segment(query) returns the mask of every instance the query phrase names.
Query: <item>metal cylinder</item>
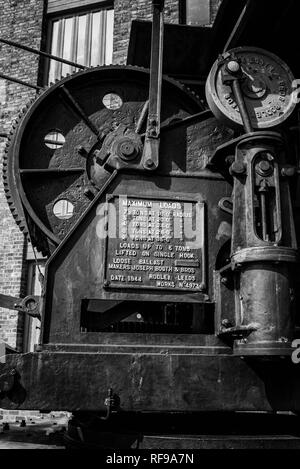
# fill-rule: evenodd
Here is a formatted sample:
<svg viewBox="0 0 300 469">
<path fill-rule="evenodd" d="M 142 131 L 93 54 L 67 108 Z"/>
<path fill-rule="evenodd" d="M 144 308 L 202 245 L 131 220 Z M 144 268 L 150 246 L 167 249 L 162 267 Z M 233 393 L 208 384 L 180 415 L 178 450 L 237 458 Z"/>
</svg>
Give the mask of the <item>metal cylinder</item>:
<svg viewBox="0 0 300 469">
<path fill-rule="evenodd" d="M 243 165 L 244 172 L 231 171 L 234 178 L 233 201 L 233 225 L 231 259 L 235 282 L 235 329 L 241 333 L 234 341 L 234 353 L 241 355 L 283 355 L 291 353 L 291 343 L 293 339 L 294 327 L 293 300 L 293 271 L 297 258 L 297 253 L 292 209 L 288 182 L 281 175 L 280 169 L 285 163 L 285 151 L 283 142 L 279 134 L 268 132 L 256 132 L 254 136 L 242 138 L 236 148 L 235 164 Z"/>
<path fill-rule="evenodd" d="M 293 338 L 294 329 L 293 298 L 293 290 L 291 282 L 291 265 L 287 263 L 254 262 L 245 264 L 239 274 L 239 288 L 236 292 L 238 304 L 236 322 L 238 326 L 252 326 L 254 330 L 249 336 L 235 342 L 235 353 L 240 353 L 244 355 L 271 355 L 284 353 L 284 350 L 290 349 L 290 344 Z"/>
</svg>

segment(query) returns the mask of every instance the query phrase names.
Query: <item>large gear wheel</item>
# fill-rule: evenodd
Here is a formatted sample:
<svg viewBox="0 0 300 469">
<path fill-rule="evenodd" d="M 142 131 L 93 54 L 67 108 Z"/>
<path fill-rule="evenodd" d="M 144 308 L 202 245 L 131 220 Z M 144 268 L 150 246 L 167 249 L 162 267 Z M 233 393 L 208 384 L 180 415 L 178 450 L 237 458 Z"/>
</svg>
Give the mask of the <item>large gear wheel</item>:
<svg viewBox="0 0 300 469">
<path fill-rule="evenodd" d="M 124 160 L 130 160 L 130 146 L 133 141 L 134 151 L 141 149 L 146 128 L 146 119 L 141 120 L 149 96 L 149 71 L 138 67 L 107 66 L 93 68 L 73 74 L 57 82 L 41 93 L 33 103 L 23 110 L 13 132 L 10 136 L 3 167 L 3 174 L 6 196 L 12 212 L 21 229 L 29 231 L 32 242 L 38 249 L 47 254 L 55 248 L 71 229 L 90 203 L 107 176 L 100 161 L 109 145 L 113 145 L 117 152 L 123 151 Z M 164 76 L 162 88 L 162 102 L 161 121 L 162 125 L 187 117 L 203 110 L 203 106 L 197 96 L 185 89 L 183 85 Z M 64 211 L 58 216 L 57 203 L 64 204 Z"/>
</svg>

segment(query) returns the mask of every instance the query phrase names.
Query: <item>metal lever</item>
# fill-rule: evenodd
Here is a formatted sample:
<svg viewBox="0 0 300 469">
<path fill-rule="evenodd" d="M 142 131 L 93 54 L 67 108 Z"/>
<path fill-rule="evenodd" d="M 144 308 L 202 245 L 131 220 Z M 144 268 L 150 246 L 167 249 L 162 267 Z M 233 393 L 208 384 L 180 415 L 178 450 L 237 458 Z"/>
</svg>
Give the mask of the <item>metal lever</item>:
<svg viewBox="0 0 300 469">
<path fill-rule="evenodd" d="M 240 81 L 244 78 L 244 74 L 241 67 L 240 62 L 236 57 L 230 55 L 230 58 L 226 60 L 226 64 L 225 69 L 223 76 L 223 82 L 230 85 L 243 122 L 245 132 L 249 133 L 253 132 L 253 127 L 251 121 L 245 102 L 240 84 Z"/>
<path fill-rule="evenodd" d="M 261 222 L 262 226 L 262 239 L 265 241 L 269 241 L 268 225 L 267 220 L 267 203 L 266 199 L 268 192 L 268 188 L 267 181 L 263 180 L 258 190 L 259 191 L 260 199 Z"/>
<path fill-rule="evenodd" d="M 152 0 L 153 8 L 152 34 L 151 43 L 150 81 L 149 88 L 149 108 L 147 125 L 142 160 L 144 168 L 148 170 L 154 170 L 158 167 L 159 161 L 160 131 L 161 92 L 162 82 L 163 50 L 163 45 L 164 25 L 163 20 L 164 0 Z"/>
</svg>

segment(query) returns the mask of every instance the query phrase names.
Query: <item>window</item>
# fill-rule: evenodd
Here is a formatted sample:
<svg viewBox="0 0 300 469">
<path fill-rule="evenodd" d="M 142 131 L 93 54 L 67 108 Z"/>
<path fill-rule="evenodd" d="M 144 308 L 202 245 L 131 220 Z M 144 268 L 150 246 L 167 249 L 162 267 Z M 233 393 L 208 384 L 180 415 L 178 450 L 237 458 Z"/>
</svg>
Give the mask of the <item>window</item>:
<svg viewBox="0 0 300 469">
<path fill-rule="evenodd" d="M 202 25 L 210 25 L 210 0 L 182 0 L 181 5 L 181 15 L 182 23 L 189 25 L 199 26 Z"/>
<path fill-rule="evenodd" d="M 75 14 L 72 16 L 66 16 L 51 20 L 50 27 L 51 44 L 50 53 L 52 54 L 83 65 L 90 66 L 109 64 L 112 62 L 113 44 L 113 28 L 114 10 L 111 8 L 104 9 Z M 48 82 L 53 82 L 63 76 L 76 70 L 74 67 L 52 60 L 50 62 Z"/>
</svg>

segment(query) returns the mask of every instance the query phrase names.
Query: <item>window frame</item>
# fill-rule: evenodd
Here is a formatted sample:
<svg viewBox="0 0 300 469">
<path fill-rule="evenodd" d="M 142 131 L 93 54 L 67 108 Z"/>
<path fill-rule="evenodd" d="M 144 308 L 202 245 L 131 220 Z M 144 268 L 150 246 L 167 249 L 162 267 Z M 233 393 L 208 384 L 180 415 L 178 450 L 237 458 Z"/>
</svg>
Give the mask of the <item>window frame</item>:
<svg viewBox="0 0 300 469">
<path fill-rule="evenodd" d="M 187 25 L 186 21 L 187 19 L 186 11 L 187 5 L 187 0 L 179 0 L 179 24 Z M 209 4 L 209 23 L 211 23 L 212 17 L 212 0 L 207 0 Z M 187 26 L 196 27 L 203 27 L 203 25 L 189 25 Z"/>
<path fill-rule="evenodd" d="M 102 1 L 98 3 L 90 3 L 92 4 L 76 7 L 66 7 L 65 9 L 50 13 L 47 14 L 46 23 L 46 49 L 47 53 L 51 54 L 51 50 L 53 34 L 53 23 L 58 20 L 71 18 L 78 15 L 83 14 L 91 14 L 96 13 L 103 10 L 109 10 L 114 9 L 114 0 L 108 0 L 106 1 Z M 45 61 L 44 67 L 43 82 L 43 86 L 49 86 L 50 58 L 46 58 Z"/>
<path fill-rule="evenodd" d="M 83 12 L 88 12 L 94 10 L 102 9 L 110 7 L 110 8 L 114 8 L 114 0 L 99 0 L 96 2 L 90 1 L 83 5 L 81 1 L 77 6 L 73 6 L 66 0 L 65 1 L 65 6 L 61 7 L 58 7 L 54 9 L 49 11 L 49 4 L 47 11 L 47 17 L 50 18 L 57 16 L 59 17 L 70 13 L 71 17 L 74 13 Z"/>
</svg>

